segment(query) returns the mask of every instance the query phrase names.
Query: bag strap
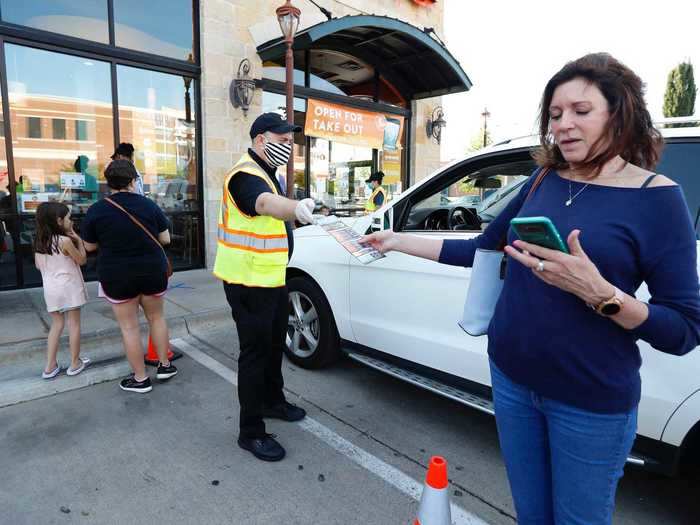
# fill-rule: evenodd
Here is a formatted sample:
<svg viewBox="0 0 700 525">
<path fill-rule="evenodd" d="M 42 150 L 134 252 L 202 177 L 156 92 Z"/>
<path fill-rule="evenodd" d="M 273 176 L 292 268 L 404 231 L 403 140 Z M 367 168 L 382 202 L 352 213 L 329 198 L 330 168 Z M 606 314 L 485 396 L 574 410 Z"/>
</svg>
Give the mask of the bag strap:
<svg viewBox="0 0 700 525">
<path fill-rule="evenodd" d="M 523 203 L 529 199 L 542 182 L 545 176 L 549 173 L 550 169 L 548 168 L 541 168 L 536 176 L 535 180 L 527 194 Z M 498 249 L 502 251 L 505 247 L 507 243 L 507 230 L 500 242 Z"/>
<path fill-rule="evenodd" d="M 526 200 L 530 197 L 539 186 L 542 182 L 545 176 L 549 173 L 550 169 L 548 168 L 541 168 L 525 199 Z"/>
<path fill-rule="evenodd" d="M 108 197 L 105 197 L 104 200 L 120 210 L 130 218 L 132 222 L 133 222 L 145 232 L 148 237 L 156 243 L 166 257 L 167 258 L 165 251 L 162 245 L 150 231 L 137 219 L 123 207 Z"/>
</svg>

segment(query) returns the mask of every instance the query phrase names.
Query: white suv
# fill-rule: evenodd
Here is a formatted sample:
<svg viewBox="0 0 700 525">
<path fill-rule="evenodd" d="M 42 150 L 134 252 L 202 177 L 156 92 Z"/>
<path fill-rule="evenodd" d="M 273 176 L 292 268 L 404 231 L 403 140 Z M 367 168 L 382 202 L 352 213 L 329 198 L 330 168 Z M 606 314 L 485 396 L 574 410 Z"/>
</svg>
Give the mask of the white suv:
<svg viewBox="0 0 700 525">
<path fill-rule="evenodd" d="M 360 264 L 318 226 L 308 226 L 295 231 L 295 250 L 289 266 L 290 318 L 286 352 L 295 363 L 308 368 L 321 368 L 344 354 L 355 360 L 482 411 L 493 413 L 492 407 L 486 336 L 470 337 L 458 326 L 472 270 L 452 267 L 394 252 L 368 265 Z M 473 238 L 504 208 L 536 166 L 529 155 L 537 140 L 532 136 L 492 146 L 442 168 L 373 214 L 353 220 L 352 227 L 359 233 L 387 228 L 443 239 Z M 663 354 L 640 340 L 642 388 L 637 438 L 630 462 L 661 473 L 674 474 L 681 464 L 689 464 L 700 458 L 700 351 L 681 357 Z M 657 170 L 682 185 L 696 228 L 700 214 L 700 128 L 675 128 L 662 130 L 667 143 Z M 465 201 L 455 198 L 466 187 L 494 188 L 499 180 L 502 186 L 477 205 L 459 205 Z M 641 301 L 650 298 L 645 284 L 636 293 Z"/>
</svg>

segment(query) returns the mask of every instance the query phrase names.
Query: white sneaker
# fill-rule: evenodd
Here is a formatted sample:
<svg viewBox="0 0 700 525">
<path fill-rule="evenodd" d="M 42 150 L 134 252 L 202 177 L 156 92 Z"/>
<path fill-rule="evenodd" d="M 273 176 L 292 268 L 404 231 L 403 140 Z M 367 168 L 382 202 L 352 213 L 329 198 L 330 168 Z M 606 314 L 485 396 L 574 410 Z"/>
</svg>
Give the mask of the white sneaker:
<svg viewBox="0 0 700 525">
<path fill-rule="evenodd" d="M 78 368 L 74 369 L 73 369 L 69 367 L 65 373 L 69 376 L 74 376 L 80 374 L 86 367 L 91 361 L 89 358 L 85 357 L 80 357 L 81 364 Z"/>
</svg>

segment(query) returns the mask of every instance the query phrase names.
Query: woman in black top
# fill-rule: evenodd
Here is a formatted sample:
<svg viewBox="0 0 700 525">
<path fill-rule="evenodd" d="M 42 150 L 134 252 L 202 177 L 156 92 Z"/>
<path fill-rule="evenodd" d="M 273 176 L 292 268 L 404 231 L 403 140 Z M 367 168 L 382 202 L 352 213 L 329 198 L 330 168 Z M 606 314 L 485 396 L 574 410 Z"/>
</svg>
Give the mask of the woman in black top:
<svg viewBox="0 0 700 525">
<path fill-rule="evenodd" d="M 97 202 L 89 208 L 81 229 L 87 251 L 98 251 L 97 266 L 98 278 L 121 329 L 127 357 L 134 374 L 120 382 L 120 389 L 141 393 L 149 392 L 152 388 L 150 380 L 145 371 L 144 357 L 139 328 L 138 309 L 141 304 L 149 324 L 151 337 L 159 355 L 157 378 L 162 380 L 171 378 L 178 373 L 167 358 L 168 338 L 167 325 L 163 313 L 164 297 L 167 287 L 167 260 L 161 245 L 167 245 L 170 241 L 167 218 L 154 202 L 135 192 L 135 184 L 138 176 L 133 164 L 125 160 L 115 160 L 104 170 L 108 186 L 113 190 L 111 197 Z"/>
</svg>

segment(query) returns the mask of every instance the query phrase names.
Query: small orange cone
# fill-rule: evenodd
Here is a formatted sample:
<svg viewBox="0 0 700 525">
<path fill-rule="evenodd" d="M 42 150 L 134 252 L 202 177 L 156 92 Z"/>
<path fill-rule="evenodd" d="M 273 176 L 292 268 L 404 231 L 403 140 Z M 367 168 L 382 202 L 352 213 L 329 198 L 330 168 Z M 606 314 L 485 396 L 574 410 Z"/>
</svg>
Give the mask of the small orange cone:
<svg viewBox="0 0 700 525">
<path fill-rule="evenodd" d="M 414 525 L 451 525 L 451 514 L 448 488 L 447 461 L 440 455 L 431 457 L 417 516 Z"/>
<path fill-rule="evenodd" d="M 145 364 L 152 366 L 158 366 L 160 360 L 159 359 L 157 352 L 149 334 L 147 353 L 144 358 Z M 178 352 L 174 352 L 169 346 L 167 354 L 169 360 L 172 361 L 182 357 L 182 353 Z"/>
</svg>

